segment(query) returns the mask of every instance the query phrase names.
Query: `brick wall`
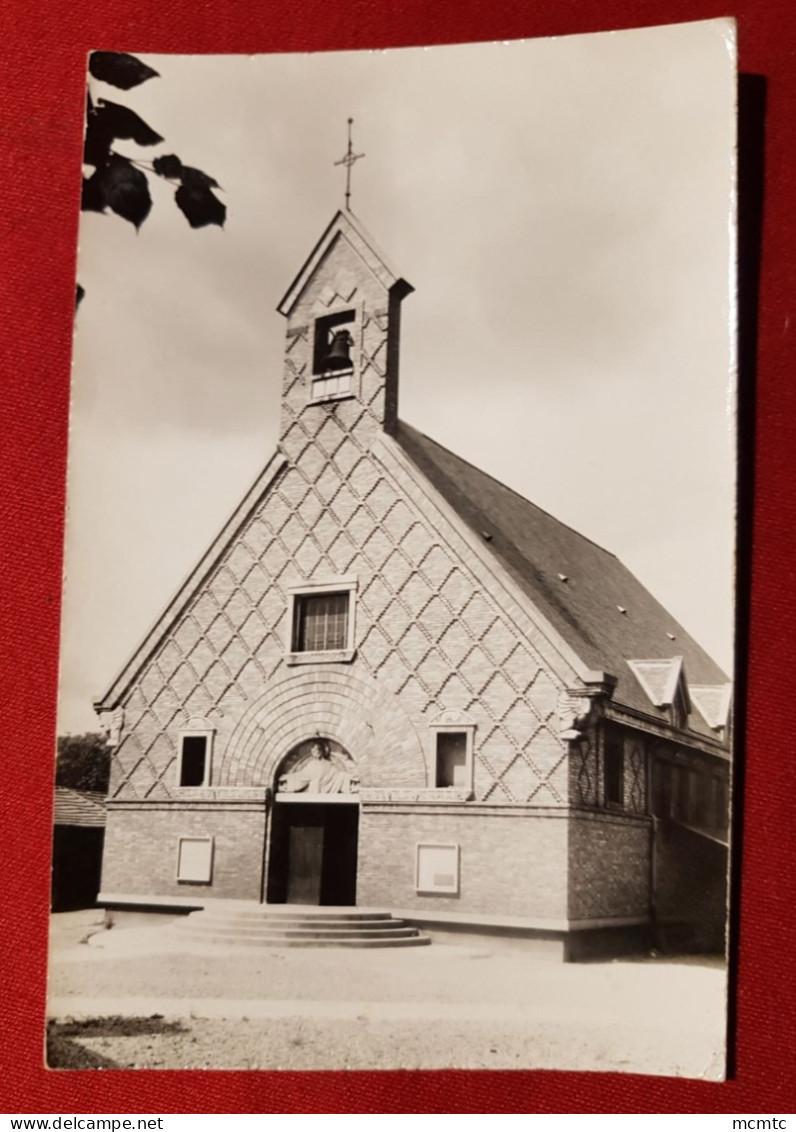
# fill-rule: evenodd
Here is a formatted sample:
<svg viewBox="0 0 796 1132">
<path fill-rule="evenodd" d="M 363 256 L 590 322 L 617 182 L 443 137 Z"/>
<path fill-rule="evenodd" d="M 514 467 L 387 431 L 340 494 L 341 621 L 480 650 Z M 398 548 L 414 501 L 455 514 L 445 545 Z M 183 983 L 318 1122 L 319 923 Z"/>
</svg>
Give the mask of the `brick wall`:
<svg viewBox="0 0 796 1132">
<path fill-rule="evenodd" d="M 566 916 L 567 821 L 553 810 L 545 814 L 477 806 L 466 809 L 426 810 L 395 807 L 364 807 L 361 814 L 357 902 L 362 905 L 381 905 L 400 909 L 524 916 L 561 920 Z M 460 848 L 460 895 L 418 895 L 415 888 L 416 843 L 425 841 L 459 844 Z"/>
<path fill-rule="evenodd" d="M 108 813 L 101 887 L 103 893 L 167 896 L 207 896 L 259 900 L 262 873 L 265 821 L 264 807 L 229 807 L 217 803 L 215 807 L 190 808 L 179 805 L 110 808 Z M 214 855 L 212 884 L 204 885 L 179 883 L 176 878 L 179 837 L 214 837 Z"/>
<path fill-rule="evenodd" d="M 576 813 L 569 820 L 568 912 L 571 919 L 580 919 L 647 916 L 649 910 L 650 834 L 649 820 L 622 814 Z"/>
</svg>

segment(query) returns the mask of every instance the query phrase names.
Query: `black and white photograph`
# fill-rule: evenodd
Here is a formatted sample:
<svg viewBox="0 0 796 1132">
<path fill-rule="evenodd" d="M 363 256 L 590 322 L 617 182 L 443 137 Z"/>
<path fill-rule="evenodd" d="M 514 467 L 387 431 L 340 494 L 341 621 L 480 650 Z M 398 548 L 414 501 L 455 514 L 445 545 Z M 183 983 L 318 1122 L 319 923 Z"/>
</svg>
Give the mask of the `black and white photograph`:
<svg viewBox="0 0 796 1132">
<path fill-rule="evenodd" d="M 514 1069 L 601 1070 L 722 1080 L 726 1071 L 729 827 L 731 801 L 736 457 L 736 53 L 733 21 L 714 21 L 547 39 L 322 54 L 209 56 L 96 53 L 90 55 L 71 401 L 48 1001 L 48 1065 L 53 1069 Z"/>
</svg>

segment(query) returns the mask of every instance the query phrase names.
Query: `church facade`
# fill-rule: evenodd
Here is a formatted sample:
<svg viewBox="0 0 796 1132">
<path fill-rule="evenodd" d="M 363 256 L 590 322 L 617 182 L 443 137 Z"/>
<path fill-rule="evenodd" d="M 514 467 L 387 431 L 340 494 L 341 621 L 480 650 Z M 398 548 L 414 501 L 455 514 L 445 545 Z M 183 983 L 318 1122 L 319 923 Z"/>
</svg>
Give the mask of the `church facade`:
<svg viewBox="0 0 796 1132">
<path fill-rule="evenodd" d="M 276 453 L 208 553 L 122 673 L 96 705 L 114 748 L 100 901 L 114 906 L 200 905 L 209 898 L 312 904 L 379 906 L 426 923 L 489 923 L 561 939 L 574 957 L 580 941 L 609 933 L 681 931 L 693 941 L 716 942 L 724 926 L 726 897 L 730 685 L 725 675 L 616 558 L 400 420 L 397 411 L 401 303 L 413 289 L 391 266 L 350 211 L 337 212 L 278 307 L 287 324 L 280 436 Z"/>
</svg>

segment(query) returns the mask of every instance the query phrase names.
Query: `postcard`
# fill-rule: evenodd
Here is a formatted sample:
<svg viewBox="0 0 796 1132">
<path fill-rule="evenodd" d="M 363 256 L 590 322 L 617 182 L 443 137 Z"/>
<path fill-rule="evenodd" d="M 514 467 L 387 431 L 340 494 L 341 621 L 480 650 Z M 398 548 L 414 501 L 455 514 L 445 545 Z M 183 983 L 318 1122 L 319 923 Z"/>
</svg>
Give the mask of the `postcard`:
<svg viewBox="0 0 796 1132">
<path fill-rule="evenodd" d="M 735 457 L 735 28 L 729 20 L 553 39 L 310 55 L 158 56 L 96 52 L 90 56 L 72 396 L 48 1014 L 50 1068 L 413 1069 L 461 1068 L 614 1070 L 721 1080 L 725 1073 L 728 835 L 731 782 Z"/>
</svg>

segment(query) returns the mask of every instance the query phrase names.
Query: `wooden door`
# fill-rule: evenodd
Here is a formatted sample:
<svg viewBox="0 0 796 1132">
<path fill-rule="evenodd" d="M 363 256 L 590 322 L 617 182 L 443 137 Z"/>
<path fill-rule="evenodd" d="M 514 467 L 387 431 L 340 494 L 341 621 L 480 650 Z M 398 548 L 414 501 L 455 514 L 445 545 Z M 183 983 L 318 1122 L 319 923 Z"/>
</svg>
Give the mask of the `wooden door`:
<svg viewBox="0 0 796 1132">
<path fill-rule="evenodd" d="M 323 861 L 324 827 L 322 823 L 314 824 L 304 823 L 291 824 L 289 829 L 286 902 L 292 904 L 302 904 L 317 905 L 321 903 L 321 886 Z"/>
</svg>

